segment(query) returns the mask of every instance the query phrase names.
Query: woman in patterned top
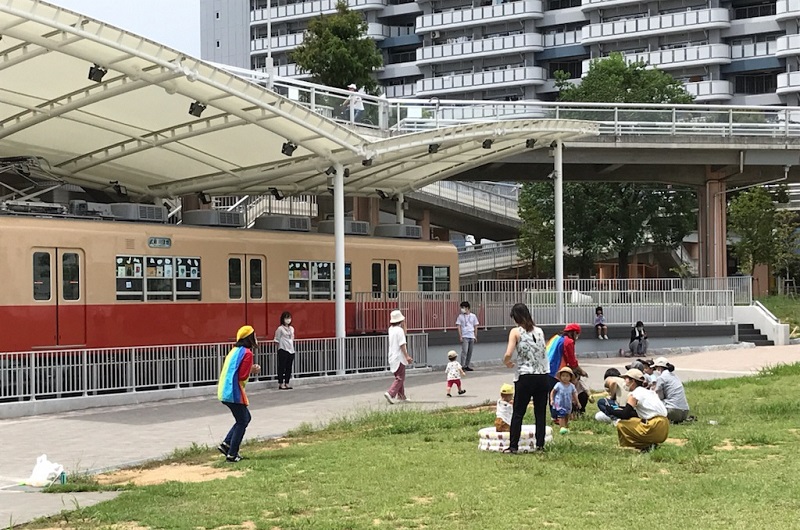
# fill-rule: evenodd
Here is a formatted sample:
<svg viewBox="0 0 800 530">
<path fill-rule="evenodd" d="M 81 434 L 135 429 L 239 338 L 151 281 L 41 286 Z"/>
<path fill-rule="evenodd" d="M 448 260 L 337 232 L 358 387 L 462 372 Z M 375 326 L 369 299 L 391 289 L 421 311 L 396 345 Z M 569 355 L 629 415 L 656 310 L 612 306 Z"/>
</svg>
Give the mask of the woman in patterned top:
<svg viewBox="0 0 800 530">
<path fill-rule="evenodd" d="M 518 326 L 510 331 L 507 349 L 504 356 L 504 363 L 509 369 L 516 366 L 515 377 L 515 396 L 510 434 L 510 447 L 504 452 L 517 453 L 523 420 L 528 405 L 533 398 L 534 407 L 536 451 L 544 448 L 549 386 L 549 366 L 546 354 L 544 334 L 540 328 L 535 326 L 529 310 L 525 304 L 518 303 L 513 306 L 510 316 Z M 516 351 L 516 363 L 512 361 L 512 355 Z"/>
</svg>

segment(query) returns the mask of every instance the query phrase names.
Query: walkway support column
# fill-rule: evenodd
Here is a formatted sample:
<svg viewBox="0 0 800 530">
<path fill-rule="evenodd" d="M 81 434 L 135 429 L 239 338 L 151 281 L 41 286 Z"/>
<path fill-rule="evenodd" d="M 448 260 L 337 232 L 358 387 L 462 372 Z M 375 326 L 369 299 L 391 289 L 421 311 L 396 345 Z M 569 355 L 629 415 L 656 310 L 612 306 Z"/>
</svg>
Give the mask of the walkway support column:
<svg viewBox="0 0 800 530">
<path fill-rule="evenodd" d="M 403 193 L 398 193 L 396 196 L 396 220 L 397 224 L 404 224 L 404 197 Z"/>
<path fill-rule="evenodd" d="M 563 142 L 559 139 L 555 141 L 554 158 L 554 170 L 553 174 L 554 186 L 555 221 L 555 265 L 556 287 L 557 300 L 556 304 L 558 319 L 558 323 L 566 323 L 565 319 L 564 302 L 564 278 L 563 257 L 564 253 L 563 244 L 563 147 Z"/>
<path fill-rule="evenodd" d="M 334 220 L 335 254 L 334 273 L 335 321 L 337 353 L 336 357 L 337 373 L 342 376 L 345 372 L 345 352 L 344 339 L 346 335 L 345 308 L 345 246 L 344 215 L 345 211 L 344 196 L 344 168 L 342 164 L 334 163 Z"/>
<path fill-rule="evenodd" d="M 699 232 L 700 275 L 704 277 L 725 277 L 727 273 L 726 185 L 723 180 L 707 180 L 704 187 L 700 189 L 698 194 L 699 206 L 698 218 Z"/>
</svg>

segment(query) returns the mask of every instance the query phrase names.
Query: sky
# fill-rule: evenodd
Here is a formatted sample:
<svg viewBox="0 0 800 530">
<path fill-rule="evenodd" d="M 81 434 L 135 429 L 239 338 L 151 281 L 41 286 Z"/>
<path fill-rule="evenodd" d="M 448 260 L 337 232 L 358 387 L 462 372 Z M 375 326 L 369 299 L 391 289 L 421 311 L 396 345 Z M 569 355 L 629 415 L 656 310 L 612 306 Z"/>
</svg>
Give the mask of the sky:
<svg viewBox="0 0 800 530">
<path fill-rule="evenodd" d="M 200 57 L 200 0 L 46 0 L 51 3 L 102 21 L 140 35 L 195 57 Z"/>
</svg>

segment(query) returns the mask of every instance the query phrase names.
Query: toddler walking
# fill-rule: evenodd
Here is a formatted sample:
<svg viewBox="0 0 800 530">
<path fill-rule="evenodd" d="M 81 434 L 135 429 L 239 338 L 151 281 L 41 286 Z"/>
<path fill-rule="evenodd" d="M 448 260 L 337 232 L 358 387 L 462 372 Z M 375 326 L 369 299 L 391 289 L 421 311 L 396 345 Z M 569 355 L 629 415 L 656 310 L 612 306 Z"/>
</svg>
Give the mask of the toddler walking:
<svg viewBox="0 0 800 530">
<path fill-rule="evenodd" d="M 567 434 L 569 431 L 568 427 L 570 415 L 574 404 L 576 409 L 580 407 L 577 391 L 575 386 L 572 382 L 574 375 L 573 371 L 568 367 L 564 367 L 559 370 L 556 375 L 558 380 L 550 394 L 550 401 L 554 419 L 557 418 L 561 427 L 560 434 Z"/>
<path fill-rule="evenodd" d="M 512 418 L 513 406 L 514 386 L 510 384 L 506 383 L 501 386 L 500 397 L 497 402 L 495 425 L 496 432 L 510 432 L 510 426 Z"/>
<path fill-rule="evenodd" d="M 451 398 L 451 389 L 454 384 L 457 387 L 459 395 L 465 394 L 466 390 L 462 389 L 461 380 L 461 376 L 466 375 L 461 365 L 457 360 L 458 354 L 452 349 L 448 354 L 449 363 L 447 364 L 446 371 L 447 382 L 446 386 L 447 392 L 447 396 Z"/>
</svg>

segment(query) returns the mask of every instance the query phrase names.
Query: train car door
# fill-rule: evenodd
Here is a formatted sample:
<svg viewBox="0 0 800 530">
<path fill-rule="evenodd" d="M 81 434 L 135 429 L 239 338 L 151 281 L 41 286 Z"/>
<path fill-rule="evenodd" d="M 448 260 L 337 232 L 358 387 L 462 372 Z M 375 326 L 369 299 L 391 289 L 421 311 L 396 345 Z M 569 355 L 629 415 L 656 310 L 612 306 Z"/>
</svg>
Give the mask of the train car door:
<svg viewBox="0 0 800 530">
<path fill-rule="evenodd" d="M 33 295 L 36 302 L 45 302 L 41 305 L 48 308 L 37 320 L 42 320 L 42 327 L 35 326 L 42 334 L 42 346 L 81 346 L 86 344 L 86 315 L 84 253 L 81 249 L 55 248 L 34 249 L 33 256 Z"/>
<path fill-rule="evenodd" d="M 266 269 L 266 258 L 262 255 L 241 254 L 228 256 L 229 297 L 230 303 L 240 303 L 242 309 L 237 316 L 244 322 L 255 327 L 259 336 L 266 336 L 268 328 L 267 316 Z"/>
<path fill-rule="evenodd" d="M 373 260 L 371 269 L 372 285 L 372 298 L 376 301 L 391 301 L 397 299 L 400 288 L 400 265 L 399 261 L 393 260 Z"/>
</svg>

